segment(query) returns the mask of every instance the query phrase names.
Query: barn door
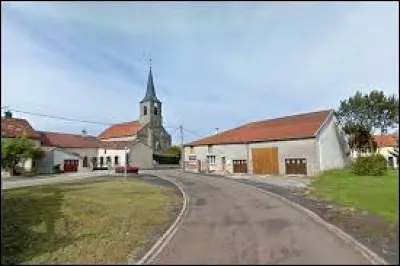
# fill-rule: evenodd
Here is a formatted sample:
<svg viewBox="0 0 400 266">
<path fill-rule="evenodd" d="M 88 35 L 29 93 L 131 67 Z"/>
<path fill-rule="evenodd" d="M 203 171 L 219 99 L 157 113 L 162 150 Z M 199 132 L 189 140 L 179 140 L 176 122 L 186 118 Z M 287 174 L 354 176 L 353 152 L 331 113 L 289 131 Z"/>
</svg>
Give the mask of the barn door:
<svg viewBox="0 0 400 266">
<path fill-rule="evenodd" d="M 276 147 L 272 147 L 270 148 L 254 148 L 252 149 L 253 171 L 254 174 L 270 174 L 277 175 L 279 174 L 278 155 L 278 148 Z"/>
<path fill-rule="evenodd" d="M 291 175 L 289 174 L 298 175 L 307 175 L 307 162 L 305 158 L 287 158 L 289 159 L 285 159 L 285 162 L 286 174 Z"/>
<path fill-rule="evenodd" d="M 233 160 L 233 172 L 236 173 L 247 173 L 247 161 L 245 160 Z"/>
</svg>

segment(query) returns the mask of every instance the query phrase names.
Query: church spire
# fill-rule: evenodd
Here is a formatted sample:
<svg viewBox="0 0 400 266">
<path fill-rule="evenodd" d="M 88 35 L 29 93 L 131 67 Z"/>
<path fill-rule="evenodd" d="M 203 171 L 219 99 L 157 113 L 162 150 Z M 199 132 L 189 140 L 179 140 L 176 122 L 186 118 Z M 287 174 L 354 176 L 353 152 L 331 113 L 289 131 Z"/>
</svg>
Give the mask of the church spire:
<svg viewBox="0 0 400 266">
<path fill-rule="evenodd" d="M 141 102 L 142 103 L 148 101 L 150 101 L 159 102 L 159 101 L 156 96 L 153 79 L 152 73 L 151 60 L 150 58 L 150 68 L 147 85 L 147 88 L 145 96 Z"/>
</svg>

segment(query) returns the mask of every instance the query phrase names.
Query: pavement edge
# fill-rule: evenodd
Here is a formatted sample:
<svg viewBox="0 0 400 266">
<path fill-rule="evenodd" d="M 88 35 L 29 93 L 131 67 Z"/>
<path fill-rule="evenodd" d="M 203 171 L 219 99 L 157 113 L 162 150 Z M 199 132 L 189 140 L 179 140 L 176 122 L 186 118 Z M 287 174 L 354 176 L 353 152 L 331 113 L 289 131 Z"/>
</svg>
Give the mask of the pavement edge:
<svg viewBox="0 0 400 266">
<path fill-rule="evenodd" d="M 183 197 L 183 205 L 181 210 L 179 214 L 172 225 L 168 229 L 157 241 L 147 253 L 140 259 L 136 262 L 131 261 L 127 260 L 129 265 L 143 265 L 148 264 L 160 253 L 176 232 L 184 217 L 188 208 L 189 203 L 189 199 L 186 193 L 182 187 L 176 182 L 167 178 L 161 177 L 157 175 L 153 175 L 171 183 L 177 187 L 180 191 Z"/>
</svg>

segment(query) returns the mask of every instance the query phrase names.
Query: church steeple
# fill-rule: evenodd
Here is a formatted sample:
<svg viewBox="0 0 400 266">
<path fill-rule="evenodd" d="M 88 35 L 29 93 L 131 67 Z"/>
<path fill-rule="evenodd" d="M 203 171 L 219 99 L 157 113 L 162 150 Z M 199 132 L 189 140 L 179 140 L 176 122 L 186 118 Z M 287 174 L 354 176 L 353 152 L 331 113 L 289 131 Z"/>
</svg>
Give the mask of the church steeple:
<svg viewBox="0 0 400 266">
<path fill-rule="evenodd" d="M 156 102 L 161 102 L 157 99 L 154 86 L 152 71 L 151 66 L 151 58 L 150 60 L 150 70 L 148 78 L 147 87 L 146 93 L 144 98 L 143 99 L 140 103 L 151 101 Z"/>
</svg>

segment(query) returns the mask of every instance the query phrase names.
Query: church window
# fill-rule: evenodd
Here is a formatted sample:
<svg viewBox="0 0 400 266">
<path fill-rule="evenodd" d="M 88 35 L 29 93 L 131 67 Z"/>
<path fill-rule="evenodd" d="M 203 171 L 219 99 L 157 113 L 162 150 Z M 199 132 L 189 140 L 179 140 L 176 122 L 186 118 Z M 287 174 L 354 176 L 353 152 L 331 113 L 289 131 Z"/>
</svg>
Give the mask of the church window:
<svg viewBox="0 0 400 266">
<path fill-rule="evenodd" d="M 144 110 L 143 111 L 144 115 L 147 115 L 147 106 L 144 106 Z"/>
<path fill-rule="evenodd" d="M 154 115 L 157 115 L 158 114 L 158 110 L 157 107 L 154 107 Z"/>
</svg>

